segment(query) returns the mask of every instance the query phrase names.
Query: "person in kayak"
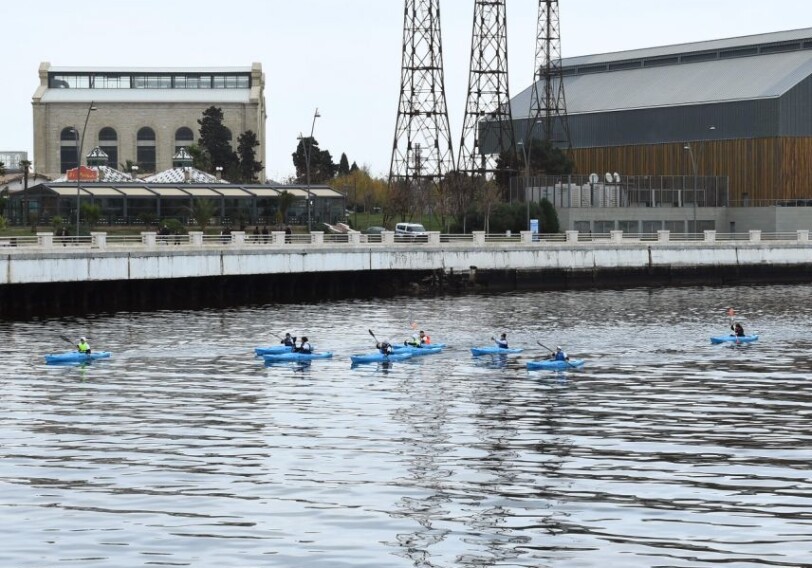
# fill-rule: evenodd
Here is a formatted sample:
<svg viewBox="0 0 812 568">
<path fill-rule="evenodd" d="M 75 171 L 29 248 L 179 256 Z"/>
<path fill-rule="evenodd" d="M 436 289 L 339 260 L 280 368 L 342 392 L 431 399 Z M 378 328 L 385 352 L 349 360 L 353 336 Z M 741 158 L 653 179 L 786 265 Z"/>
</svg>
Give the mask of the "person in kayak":
<svg viewBox="0 0 812 568">
<path fill-rule="evenodd" d="M 77 349 L 79 353 L 87 354 L 91 354 L 91 349 L 85 337 L 81 337 L 77 345 Z"/>
<path fill-rule="evenodd" d="M 419 333 L 419 341 L 421 346 L 426 345 L 430 345 L 431 341 L 430 337 L 425 333 L 422 329 Z"/>
<path fill-rule="evenodd" d="M 404 345 L 406 346 L 413 347 L 417 348 L 422 347 L 418 334 L 413 334 L 408 340 L 404 341 Z"/>
<path fill-rule="evenodd" d="M 376 342 L 376 348 L 384 355 L 391 355 L 394 351 L 389 339 L 385 339 L 381 342 Z"/>
<path fill-rule="evenodd" d="M 502 333 L 499 339 L 495 340 L 497 347 L 501 348 L 502 349 L 508 349 L 509 347 L 506 333 Z"/>
<path fill-rule="evenodd" d="M 556 351 L 552 354 L 551 359 L 557 361 L 568 361 L 569 359 L 568 355 L 563 351 L 561 346 L 557 346 Z"/>
<path fill-rule="evenodd" d="M 299 347 L 295 347 L 294 350 L 295 352 L 305 354 L 312 354 L 312 347 L 308 340 L 307 336 L 302 336 Z"/>
<path fill-rule="evenodd" d="M 284 338 L 282 339 L 281 343 L 286 346 L 291 347 L 295 347 L 296 337 L 291 335 L 290 333 L 286 333 Z"/>
<path fill-rule="evenodd" d="M 733 331 L 733 335 L 738 336 L 736 337 L 741 337 L 745 336 L 745 333 L 742 324 L 736 321 L 735 325 L 731 325 L 731 330 Z"/>
</svg>

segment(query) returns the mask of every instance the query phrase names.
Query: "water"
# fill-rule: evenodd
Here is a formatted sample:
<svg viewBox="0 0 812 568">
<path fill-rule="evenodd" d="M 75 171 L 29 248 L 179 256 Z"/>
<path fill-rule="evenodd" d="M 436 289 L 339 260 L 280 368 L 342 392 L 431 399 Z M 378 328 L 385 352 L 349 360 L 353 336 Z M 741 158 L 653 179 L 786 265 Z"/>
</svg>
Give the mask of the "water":
<svg viewBox="0 0 812 568">
<path fill-rule="evenodd" d="M 192 566 L 425 567 L 459 566 L 644 567 L 663 566 L 812 567 L 812 534 L 810 336 L 812 287 L 792 287 L 564 292 L 415 300 L 402 299 L 180 313 L 166 312 L 0 324 L 4 352 L 0 404 L 0 567 Z M 348 354 L 372 350 L 371 329 L 378 338 L 405 339 L 411 321 L 453 347 L 442 354 L 391 365 L 350 367 Z M 305 365 L 264 366 L 251 352 L 287 330 L 308 335 L 317 348 L 335 351 L 335 358 Z M 94 349 L 114 351 L 114 358 L 83 367 L 44 366 L 41 355 L 68 347 L 58 336 L 87 334 Z M 564 373 L 526 372 L 524 363 L 543 354 L 536 340 L 588 361 L 582 371 Z M 726 305 L 737 306 L 748 333 L 759 332 L 762 340 L 749 346 L 710 346 L 708 336 L 727 332 Z M 518 357 L 474 359 L 467 350 L 506 330 L 513 345 L 529 348 Z"/>
</svg>

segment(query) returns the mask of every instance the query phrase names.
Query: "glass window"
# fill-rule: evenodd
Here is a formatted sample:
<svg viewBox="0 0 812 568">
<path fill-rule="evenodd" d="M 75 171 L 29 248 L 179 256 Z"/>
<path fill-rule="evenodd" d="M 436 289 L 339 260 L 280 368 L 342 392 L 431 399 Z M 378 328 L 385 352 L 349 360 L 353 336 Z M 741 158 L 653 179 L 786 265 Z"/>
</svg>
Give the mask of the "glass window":
<svg viewBox="0 0 812 568">
<path fill-rule="evenodd" d="M 174 88 L 179 89 L 183 89 L 187 88 L 187 77 L 183 75 L 176 75 L 173 80 L 174 82 Z M 193 88 L 192 86 L 188 88 Z"/>
<path fill-rule="evenodd" d="M 249 88 L 250 86 L 250 80 L 248 76 L 239 76 L 235 79 L 237 79 L 237 88 Z"/>
<path fill-rule="evenodd" d="M 207 89 L 211 88 L 211 76 L 205 75 L 203 75 L 198 78 L 199 80 L 198 86 L 197 88 L 203 89 Z"/>
<path fill-rule="evenodd" d="M 639 232 L 639 221 L 618 221 L 618 229 L 622 231 L 627 234 L 635 234 Z"/>
<path fill-rule="evenodd" d="M 71 141 L 75 144 L 77 139 L 75 130 L 71 127 L 67 127 L 62 129 L 60 133 L 60 141 Z"/>
<path fill-rule="evenodd" d="M 232 89 L 237 87 L 237 77 L 235 76 L 226 76 L 225 79 L 225 84 L 226 88 L 232 88 Z"/>
<path fill-rule="evenodd" d="M 168 89 L 172 88 L 171 77 L 169 76 L 156 76 L 157 82 L 157 88 L 164 89 Z"/>
<path fill-rule="evenodd" d="M 225 87 L 225 78 L 226 77 L 217 75 L 213 77 L 213 88 L 218 89 L 226 88 Z"/>
<path fill-rule="evenodd" d="M 99 141 L 117 141 L 117 133 L 113 128 L 109 127 L 103 127 L 99 133 Z"/>
<path fill-rule="evenodd" d="M 117 145 L 99 145 L 100 149 L 104 151 L 108 156 L 108 160 L 106 165 L 112 168 L 119 168 L 118 159 L 118 152 Z"/>
<path fill-rule="evenodd" d="M 155 134 L 154 130 L 148 127 L 144 127 L 139 129 L 137 135 L 137 139 L 139 142 L 144 141 L 155 141 Z"/>
<path fill-rule="evenodd" d="M 156 150 L 154 145 L 150 146 L 143 146 L 139 145 L 137 148 L 137 155 L 136 160 L 140 168 L 139 172 L 154 172 L 156 168 Z"/>
</svg>

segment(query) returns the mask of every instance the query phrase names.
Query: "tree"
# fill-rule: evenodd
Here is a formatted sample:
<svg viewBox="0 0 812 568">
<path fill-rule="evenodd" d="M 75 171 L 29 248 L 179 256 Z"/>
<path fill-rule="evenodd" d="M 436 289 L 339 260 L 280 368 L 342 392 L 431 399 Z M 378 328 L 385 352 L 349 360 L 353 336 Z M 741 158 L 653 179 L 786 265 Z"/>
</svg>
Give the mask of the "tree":
<svg viewBox="0 0 812 568">
<path fill-rule="evenodd" d="M 187 147 L 187 149 L 192 157 L 192 166 L 201 171 L 209 172 L 214 171 L 213 168 L 210 157 L 207 151 L 197 144 L 193 144 Z"/>
<path fill-rule="evenodd" d="M 557 213 L 555 208 L 549 200 L 544 197 L 540 202 L 541 213 L 540 218 L 540 233 L 547 234 L 560 233 L 560 225 Z"/>
<path fill-rule="evenodd" d="M 496 181 L 503 188 L 509 187 L 509 178 L 513 175 L 525 176 L 528 170 L 531 176 L 544 174 L 549 175 L 566 175 L 574 172 L 574 163 L 565 151 L 553 146 L 551 142 L 533 139 L 528 150 L 529 168 L 524 164 L 524 154 L 520 151 L 516 152 L 512 151 L 503 152 L 497 159 L 497 166 Z"/>
<path fill-rule="evenodd" d="M 256 160 L 255 148 L 260 145 L 255 133 L 249 129 L 238 137 L 238 148 L 237 152 L 239 160 L 239 181 L 246 183 L 257 183 L 258 179 L 257 174 L 262 171 L 262 163 Z"/>
<path fill-rule="evenodd" d="M 347 153 L 342 153 L 339 163 L 337 173 L 338 176 L 347 176 L 350 172 L 350 168 L 346 154 Z"/>
<path fill-rule="evenodd" d="M 4 176 L 6 173 L 6 168 L 4 162 L 0 161 L 0 176 Z"/>
<path fill-rule="evenodd" d="M 350 173 L 360 170 L 356 162 L 354 161 L 351 166 L 350 169 Z"/>
<path fill-rule="evenodd" d="M 296 169 L 296 178 L 298 183 L 304 183 L 307 181 L 308 167 L 307 152 L 310 153 L 309 173 L 310 183 L 315 184 L 323 183 L 333 179 L 337 172 L 337 167 L 333 162 L 332 157 L 329 151 L 320 149 L 317 140 L 312 137 L 302 137 L 297 144 L 296 150 L 292 155 L 294 165 Z"/>
<path fill-rule="evenodd" d="M 286 223 L 287 216 L 287 212 L 294 202 L 295 198 L 292 194 L 286 191 L 282 191 L 278 198 L 278 206 L 279 222 Z"/>
<path fill-rule="evenodd" d="M 203 111 L 203 117 L 197 121 L 200 126 L 198 144 L 209 156 L 209 167 L 208 172 L 213 174 L 217 165 L 222 167 L 226 179 L 232 179 L 237 176 L 239 159 L 230 144 L 228 130 L 223 123 L 224 116 L 221 108 L 212 106 Z"/>
<path fill-rule="evenodd" d="M 191 214 L 199 226 L 201 231 L 205 231 L 217 211 L 217 204 L 213 201 L 209 199 L 196 199 L 192 201 Z"/>
<path fill-rule="evenodd" d="M 24 183 L 23 190 L 28 189 L 29 175 L 29 170 L 32 164 L 31 160 L 20 160 L 20 166 L 22 170 L 23 174 L 23 179 Z"/>
<path fill-rule="evenodd" d="M 486 233 L 490 233 L 490 218 L 492 209 L 501 202 L 501 189 L 495 181 L 491 180 L 483 183 L 479 189 L 479 197 L 478 201 L 484 216 L 484 229 Z"/>
<path fill-rule="evenodd" d="M 91 203 L 83 203 L 81 206 L 81 211 L 87 225 L 92 229 L 97 225 L 101 217 L 102 213 L 101 207 L 99 205 Z"/>
</svg>

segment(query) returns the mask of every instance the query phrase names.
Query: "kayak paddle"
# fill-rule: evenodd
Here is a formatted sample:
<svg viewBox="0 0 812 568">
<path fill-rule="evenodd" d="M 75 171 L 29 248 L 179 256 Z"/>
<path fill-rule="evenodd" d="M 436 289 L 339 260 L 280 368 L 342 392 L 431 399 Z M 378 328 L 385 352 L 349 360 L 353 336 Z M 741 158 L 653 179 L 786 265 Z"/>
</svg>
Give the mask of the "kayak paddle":
<svg viewBox="0 0 812 568">
<path fill-rule="evenodd" d="M 538 340 L 537 339 L 537 343 L 552 353 L 555 354 L 556 352 L 552 350 L 548 347 L 543 344 Z M 571 367 L 575 367 L 575 365 L 571 364 L 568 359 L 563 360 Z"/>
</svg>

